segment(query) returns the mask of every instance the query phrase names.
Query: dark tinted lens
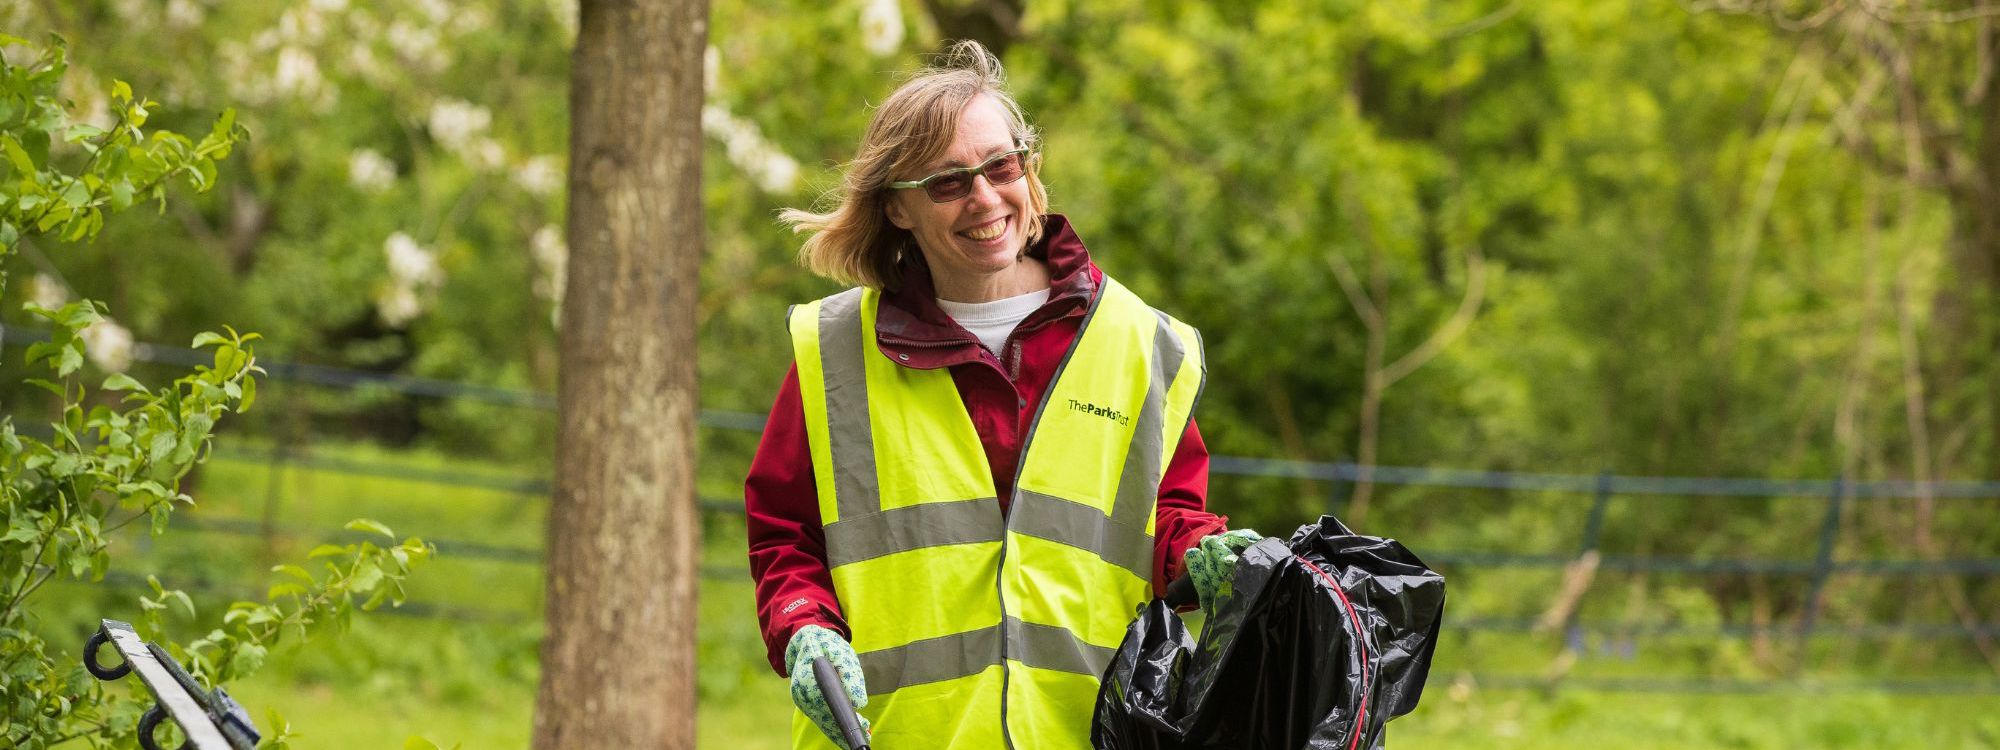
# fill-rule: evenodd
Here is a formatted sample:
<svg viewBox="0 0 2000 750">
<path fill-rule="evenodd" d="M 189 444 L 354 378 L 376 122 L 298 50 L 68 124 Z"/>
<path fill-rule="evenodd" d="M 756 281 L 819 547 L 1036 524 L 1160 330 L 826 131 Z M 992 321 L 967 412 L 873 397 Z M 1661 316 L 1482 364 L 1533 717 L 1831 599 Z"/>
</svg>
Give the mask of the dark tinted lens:
<svg viewBox="0 0 2000 750">
<path fill-rule="evenodd" d="M 983 173 L 990 183 L 994 185 L 1004 185 L 1019 179 L 1024 173 L 1022 156 L 1018 153 L 1009 153 L 986 166 Z"/>
<path fill-rule="evenodd" d="M 971 185 L 971 176 L 964 173 L 955 173 L 934 178 L 927 183 L 926 191 L 929 197 L 935 202 L 947 202 L 959 199 L 969 194 Z"/>
</svg>

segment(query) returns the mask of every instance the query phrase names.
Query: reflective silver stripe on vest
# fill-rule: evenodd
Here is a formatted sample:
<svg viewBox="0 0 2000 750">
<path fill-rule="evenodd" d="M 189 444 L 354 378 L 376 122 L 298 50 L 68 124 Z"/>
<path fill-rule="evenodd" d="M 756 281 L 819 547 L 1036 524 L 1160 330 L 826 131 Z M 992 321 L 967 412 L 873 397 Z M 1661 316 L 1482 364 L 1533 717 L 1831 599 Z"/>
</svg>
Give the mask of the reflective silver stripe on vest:
<svg viewBox="0 0 2000 750">
<path fill-rule="evenodd" d="M 1169 457 L 1164 455 L 1164 421 L 1168 394 L 1187 354 L 1186 344 L 1179 339 L 1165 314 L 1153 311 L 1158 322 L 1153 342 L 1152 365 L 1147 393 L 1143 401 L 1121 473 L 1111 518 L 1114 525 L 1135 526 L 1143 530 L 1155 504 L 1164 463 Z M 1144 576 L 1150 579 L 1150 564 Z"/>
<path fill-rule="evenodd" d="M 1092 645 L 1075 637 L 1069 630 L 1060 627 L 1030 623 L 1009 616 L 1005 621 L 1009 656 L 1031 667 L 1100 677 L 1115 654 L 1115 649 Z"/>
<path fill-rule="evenodd" d="M 995 497 L 960 501 L 925 503 L 858 515 L 847 515 L 844 505 L 841 519 L 824 527 L 830 566 L 834 567 L 921 548 L 957 544 L 1001 541 L 1004 537 L 1004 527 Z"/>
<path fill-rule="evenodd" d="M 959 678 L 976 674 L 1001 661 L 1001 628 L 998 624 L 986 628 L 916 641 L 903 645 L 858 654 L 869 695 L 882 695 L 910 686 Z"/>
<path fill-rule="evenodd" d="M 1155 538 L 1145 533 L 1143 516 L 1136 524 L 1121 524 L 1097 508 L 1024 489 L 1017 489 L 1015 504 L 1010 513 L 1011 528 L 1016 532 L 1092 552 L 1106 562 L 1125 569 L 1142 579 L 1151 581 Z"/>
<path fill-rule="evenodd" d="M 1002 626 L 997 626 L 916 641 L 906 645 L 858 654 L 869 695 L 884 695 L 909 686 L 967 677 L 1000 663 Z M 1031 667 L 1100 677 L 1115 654 L 1115 649 L 1092 645 L 1079 639 L 1064 628 L 1025 622 L 1010 616 L 1003 621 L 1008 655 Z"/>
<path fill-rule="evenodd" d="M 880 507 L 878 477 L 874 458 L 864 357 L 872 342 L 864 342 L 860 306 L 864 289 L 855 288 L 822 300 L 818 321 L 821 361 L 827 410 L 829 451 L 840 519 L 867 515 Z"/>
</svg>

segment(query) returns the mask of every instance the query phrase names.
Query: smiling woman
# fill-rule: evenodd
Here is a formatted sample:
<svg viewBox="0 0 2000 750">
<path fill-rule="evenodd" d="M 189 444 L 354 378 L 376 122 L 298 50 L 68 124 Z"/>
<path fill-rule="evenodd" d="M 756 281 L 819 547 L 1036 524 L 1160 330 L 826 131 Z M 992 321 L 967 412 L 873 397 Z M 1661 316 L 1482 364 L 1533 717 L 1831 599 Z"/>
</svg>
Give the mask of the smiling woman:
<svg viewBox="0 0 2000 750">
<path fill-rule="evenodd" d="M 1257 539 L 1205 510 L 1208 455 L 1191 415 L 1207 371 L 1196 330 L 1149 306 L 1096 267 L 1067 218 L 1049 213 L 1036 157 L 1038 137 L 1006 90 L 999 61 L 976 42 L 960 42 L 941 64 L 904 82 L 877 111 L 828 213 L 788 210 L 781 218 L 808 235 L 800 257 L 809 270 L 858 287 L 792 309 L 788 326 L 795 358 L 774 405 L 746 483 L 750 565 L 770 663 L 792 678 L 794 747 L 845 747 L 825 691 L 845 692 L 882 747 L 1086 747 L 1099 681 L 1135 610 L 1188 569 L 1205 606 L 1213 605 L 1239 549 Z M 821 686 L 812 665 L 824 658 L 841 684 Z"/>
</svg>

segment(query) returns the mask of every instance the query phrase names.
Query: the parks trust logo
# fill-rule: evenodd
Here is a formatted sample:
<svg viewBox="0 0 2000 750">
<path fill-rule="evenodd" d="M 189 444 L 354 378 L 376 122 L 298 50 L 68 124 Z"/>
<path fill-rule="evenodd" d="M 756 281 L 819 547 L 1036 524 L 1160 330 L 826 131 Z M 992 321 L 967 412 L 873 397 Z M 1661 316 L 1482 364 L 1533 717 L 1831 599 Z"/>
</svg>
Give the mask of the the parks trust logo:
<svg viewBox="0 0 2000 750">
<path fill-rule="evenodd" d="M 1080 401 L 1076 399 L 1067 399 L 1068 407 L 1072 410 L 1106 418 L 1122 426 L 1130 426 L 1130 415 L 1119 411 L 1087 402 Z"/>
</svg>

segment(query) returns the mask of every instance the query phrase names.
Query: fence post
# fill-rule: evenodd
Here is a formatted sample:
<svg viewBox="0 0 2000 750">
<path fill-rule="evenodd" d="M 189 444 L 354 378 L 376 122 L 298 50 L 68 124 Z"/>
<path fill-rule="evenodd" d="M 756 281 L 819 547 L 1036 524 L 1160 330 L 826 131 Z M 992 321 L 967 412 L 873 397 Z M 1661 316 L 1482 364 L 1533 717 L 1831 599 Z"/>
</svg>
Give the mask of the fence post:
<svg viewBox="0 0 2000 750">
<path fill-rule="evenodd" d="M 1585 639 L 1579 624 L 1580 601 L 1598 567 L 1598 550 L 1606 508 L 1612 495 L 1612 474 L 1608 471 L 1600 471 L 1596 480 L 1593 500 L 1577 559 L 1566 574 L 1565 606 L 1567 610 L 1563 622 L 1565 648 L 1574 655 L 1585 651 Z M 1571 585 L 1576 587 L 1574 591 L 1567 590 Z"/>
<path fill-rule="evenodd" d="M 1593 504 L 1589 514 L 1583 539 L 1579 553 L 1586 553 L 1598 549 L 1602 525 L 1609 499 L 1612 495 L 1612 475 L 1607 471 L 1602 471 L 1597 475 Z"/>
<path fill-rule="evenodd" d="M 1802 667 L 1810 645 L 1809 640 L 1815 627 L 1825 584 L 1832 571 L 1834 550 L 1839 530 L 1841 512 L 1846 489 L 1844 474 L 1835 479 L 1828 501 L 1809 587 L 1799 631 Z"/>
</svg>

